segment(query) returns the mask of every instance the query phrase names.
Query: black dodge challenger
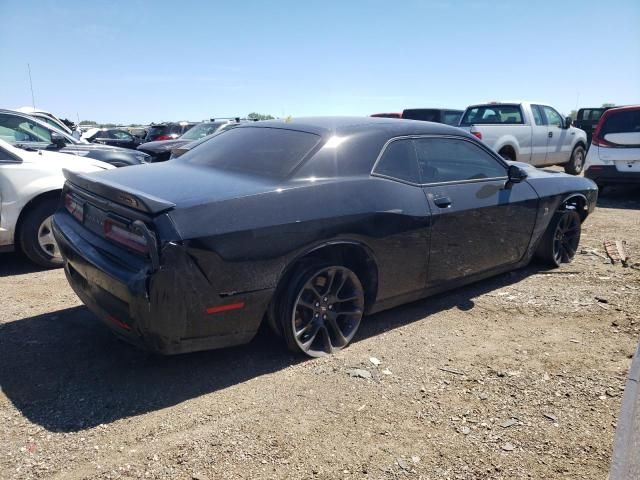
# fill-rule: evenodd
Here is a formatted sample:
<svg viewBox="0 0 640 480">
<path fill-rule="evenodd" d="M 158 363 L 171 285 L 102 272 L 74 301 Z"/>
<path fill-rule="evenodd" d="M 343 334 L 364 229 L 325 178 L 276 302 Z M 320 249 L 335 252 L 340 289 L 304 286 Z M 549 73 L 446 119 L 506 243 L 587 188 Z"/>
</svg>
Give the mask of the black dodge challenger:
<svg viewBox="0 0 640 480">
<path fill-rule="evenodd" d="M 507 162 L 476 138 L 456 128 L 428 122 L 366 118 L 303 118 L 242 125 L 217 136 L 170 162 L 82 175 L 67 172 L 62 204 L 54 218 L 54 233 L 65 260 L 66 277 L 82 301 L 119 335 L 154 351 L 169 354 L 230 346 L 250 341 L 263 321 L 267 321 L 292 350 L 315 356 L 332 353 L 348 345 L 358 330 L 362 316 L 520 267 L 536 256 L 553 267 L 573 259 L 578 245 L 582 220 L 595 208 L 597 188 L 590 180 Z"/>
</svg>

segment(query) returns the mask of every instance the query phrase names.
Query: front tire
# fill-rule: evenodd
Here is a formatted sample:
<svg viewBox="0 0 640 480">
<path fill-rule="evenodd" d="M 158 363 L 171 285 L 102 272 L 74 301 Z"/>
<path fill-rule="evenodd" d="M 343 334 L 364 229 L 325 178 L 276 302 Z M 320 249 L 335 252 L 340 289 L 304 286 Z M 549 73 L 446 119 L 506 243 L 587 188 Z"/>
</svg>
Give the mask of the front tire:
<svg viewBox="0 0 640 480">
<path fill-rule="evenodd" d="M 574 210 L 564 210 L 556 213 L 552 219 L 539 244 L 536 253 L 537 258 L 545 264 L 554 268 L 558 267 L 563 263 L 568 263 L 572 261 L 575 256 L 580 241 L 581 229 L 581 219 L 579 214 Z"/>
<path fill-rule="evenodd" d="M 583 171 L 585 160 L 585 149 L 581 145 L 577 145 L 574 149 L 571 155 L 570 161 L 565 166 L 565 172 L 574 175 L 579 175 Z"/>
<path fill-rule="evenodd" d="M 19 240 L 22 251 L 30 260 L 40 266 L 47 268 L 55 268 L 63 266 L 63 259 L 53 236 L 51 224 L 53 214 L 57 206 L 57 199 L 47 199 L 38 203 L 28 211 L 21 225 L 19 235 Z"/>
<path fill-rule="evenodd" d="M 302 353 L 310 357 L 320 357 L 334 353 L 346 347 L 354 337 L 359 327 L 364 311 L 364 289 L 357 275 L 347 267 L 340 265 L 329 265 L 314 262 L 300 267 L 297 272 L 293 274 L 277 309 L 282 334 L 289 349 L 298 353 Z"/>
</svg>

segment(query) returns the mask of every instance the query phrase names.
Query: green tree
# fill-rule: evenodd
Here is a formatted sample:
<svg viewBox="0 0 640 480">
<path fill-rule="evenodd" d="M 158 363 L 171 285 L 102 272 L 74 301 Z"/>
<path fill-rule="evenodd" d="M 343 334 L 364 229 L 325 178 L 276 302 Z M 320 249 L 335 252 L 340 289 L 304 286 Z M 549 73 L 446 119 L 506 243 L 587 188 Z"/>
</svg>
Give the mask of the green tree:
<svg viewBox="0 0 640 480">
<path fill-rule="evenodd" d="M 83 120 L 78 124 L 83 125 L 97 125 L 97 123 L 96 121 L 88 120 Z"/>
<path fill-rule="evenodd" d="M 268 120 L 276 118 L 272 116 L 267 114 L 267 115 L 254 112 L 253 112 L 249 114 L 248 113 L 247 118 L 251 120 Z"/>
<path fill-rule="evenodd" d="M 603 103 L 602 106 L 602 108 L 606 108 L 615 107 L 615 103 Z"/>
<path fill-rule="evenodd" d="M 577 116 L 577 110 L 571 110 L 569 117 L 574 121 L 576 120 Z"/>
</svg>

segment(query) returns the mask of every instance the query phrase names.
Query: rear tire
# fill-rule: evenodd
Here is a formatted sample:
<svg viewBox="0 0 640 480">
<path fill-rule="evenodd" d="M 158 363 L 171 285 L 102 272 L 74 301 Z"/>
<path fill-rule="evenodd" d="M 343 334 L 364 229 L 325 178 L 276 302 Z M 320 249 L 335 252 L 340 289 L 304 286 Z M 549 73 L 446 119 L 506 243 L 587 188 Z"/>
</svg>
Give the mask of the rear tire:
<svg viewBox="0 0 640 480">
<path fill-rule="evenodd" d="M 515 154 L 510 148 L 503 148 L 499 153 L 499 155 L 503 158 L 508 161 L 516 161 Z"/>
<path fill-rule="evenodd" d="M 357 275 L 350 269 L 342 265 L 334 265 L 317 261 L 300 265 L 293 274 L 276 305 L 275 311 L 281 332 L 289 349 L 297 353 L 302 353 L 310 357 L 320 357 L 334 353 L 348 346 L 358 329 L 364 312 L 364 289 Z"/>
<path fill-rule="evenodd" d="M 57 205 L 57 199 L 49 198 L 39 202 L 28 211 L 20 226 L 19 241 L 22 252 L 33 262 L 40 266 L 47 268 L 56 268 L 63 266 L 63 259 L 53 236 L 51 228 L 51 224 L 52 216 L 56 209 Z"/>
<path fill-rule="evenodd" d="M 581 227 L 581 219 L 579 214 L 574 210 L 564 210 L 556 212 L 542 238 L 536 251 L 536 256 L 540 261 L 549 266 L 554 268 L 558 267 L 563 263 L 568 263 L 572 261 L 575 256 L 580 241 Z"/>
<path fill-rule="evenodd" d="M 564 166 L 565 172 L 574 175 L 579 175 L 583 171 L 585 160 L 585 149 L 581 145 L 577 145 L 574 149 L 571 155 L 570 161 Z"/>
</svg>

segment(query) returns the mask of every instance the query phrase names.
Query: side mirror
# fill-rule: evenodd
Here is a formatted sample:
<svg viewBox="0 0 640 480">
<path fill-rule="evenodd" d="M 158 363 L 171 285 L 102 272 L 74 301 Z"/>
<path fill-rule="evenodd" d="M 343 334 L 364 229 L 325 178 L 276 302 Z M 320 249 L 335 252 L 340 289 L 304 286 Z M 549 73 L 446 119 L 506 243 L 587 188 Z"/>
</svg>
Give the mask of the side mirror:
<svg viewBox="0 0 640 480">
<path fill-rule="evenodd" d="M 526 179 L 528 175 L 527 175 L 526 171 L 519 167 L 515 165 L 510 165 L 508 168 L 508 179 L 505 188 L 510 189 L 514 183 L 515 184 L 520 183 Z"/>
<path fill-rule="evenodd" d="M 573 122 L 573 119 L 570 117 L 566 117 L 565 120 L 564 125 L 564 129 L 566 129 L 570 128 Z"/>
<path fill-rule="evenodd" d="M 65 147 L 67 143 L 64 137 L 58 133 L 56 132 L 51 132 L 51 142 L 56 148 L 60 149 Z"/>
</svg>

